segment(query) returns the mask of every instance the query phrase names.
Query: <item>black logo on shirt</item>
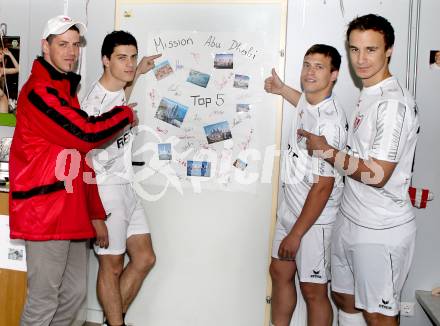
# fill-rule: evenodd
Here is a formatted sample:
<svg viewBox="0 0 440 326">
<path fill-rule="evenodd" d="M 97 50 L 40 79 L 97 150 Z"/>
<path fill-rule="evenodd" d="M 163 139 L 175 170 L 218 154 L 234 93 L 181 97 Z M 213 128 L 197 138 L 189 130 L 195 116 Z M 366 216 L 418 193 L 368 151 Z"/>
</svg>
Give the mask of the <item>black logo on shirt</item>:
<svg viewBox="0 0 440 326">
<path fill-rule="evenodd" d="M 392 310 L 392 307 L 388 305 L 390 301 L 388 300 L 386 300 L 382 299 L 382 303 L 380 305 L 379 303 L 379 308 L 385 309 L 388 310 Z"/>
<path fill-rule="evenodd" d="M 312 270 L 313 274 L 309 276 L 312 278 L 317 278 L 321 279 L 322 277 L 320 274 L 320 270 L 316 271 L 317 270 Z"/>
<path fill-rule="evenodd" d="M 291 156 L 293 158 L 298 158 L 298 156 L 293 150 L 292 146 L 289 143 L 288 145 L 288 152 L 289 156 Z"/>
<path fill-rule="evenodd" d="M 128 143 L 129 143 L 130 139 L 130 132 L 126 132 L 125 134 L 116 140 L 117 145 L 118 149 L 122 148 L 123 147 Z"/>
</svg>

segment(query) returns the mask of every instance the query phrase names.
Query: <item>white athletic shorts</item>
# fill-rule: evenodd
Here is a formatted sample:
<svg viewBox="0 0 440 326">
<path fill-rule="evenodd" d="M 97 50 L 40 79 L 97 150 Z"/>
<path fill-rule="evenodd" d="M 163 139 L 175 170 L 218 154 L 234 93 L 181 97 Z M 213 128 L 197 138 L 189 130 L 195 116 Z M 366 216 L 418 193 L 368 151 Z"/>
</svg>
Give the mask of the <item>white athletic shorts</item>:
<svg viewBox="0 0 440 326">
<path fill-rule="evenodd" d="M 333 232 L 331 251 L 332 291 L 354 295 L 356 308 L 364 310 L 370 313 L 378 313 L 388 316 L 396 316 L 400 309 L 400 297 L 402 288 L 407 277 L 414 253 L 416 230 L 415 220 L 400 226 L 383 230 L 369 229 L 356 224 L 339 214 Z"/>
<path fill-rule="evenodd" d="M 131 235 L 140 234 L 146 234 L 150 233 L 145 213 L 140 201 L 135 192 L 131 184 L 116 184 L 114 185 L 98 185 L 98 188 L 102 203 L 108 216 L 105 222 L 108 230 L 109 238 L 109 246 L 107 249 L 94 245 L 95 252 L 99 255 L 117 255 L 124 254 L 126 250 L 126 241 Z"/>
<path fill-rule="evenodd" d="M 295 259 L 297 267 L 297 271 L 300 282 L 304 282 L 324 284 L 330 280 L 330 242 L 333 224 L 318 225 L 313 225 L 303 237 Z M 281 241 L 287 236 L 296 221 L 296 217 L 291 213 L 278 214 L 272 249 L 272 257 L 278 259 L 278 252 Z"/>
</svg>

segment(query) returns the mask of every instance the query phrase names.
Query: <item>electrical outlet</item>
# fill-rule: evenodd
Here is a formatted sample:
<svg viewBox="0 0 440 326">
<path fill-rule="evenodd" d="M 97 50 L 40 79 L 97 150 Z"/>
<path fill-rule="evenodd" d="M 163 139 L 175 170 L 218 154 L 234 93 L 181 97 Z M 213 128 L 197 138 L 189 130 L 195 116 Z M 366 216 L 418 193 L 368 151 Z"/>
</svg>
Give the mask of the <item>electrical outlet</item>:
<svg viewBox="0 0 440 326">
<path fill-rule="evenodd" d="M 415 303 L 413 302 L 401 302 L 401 310 L 400 312 L 402 316 L 414 316 Z"/>
</svg>

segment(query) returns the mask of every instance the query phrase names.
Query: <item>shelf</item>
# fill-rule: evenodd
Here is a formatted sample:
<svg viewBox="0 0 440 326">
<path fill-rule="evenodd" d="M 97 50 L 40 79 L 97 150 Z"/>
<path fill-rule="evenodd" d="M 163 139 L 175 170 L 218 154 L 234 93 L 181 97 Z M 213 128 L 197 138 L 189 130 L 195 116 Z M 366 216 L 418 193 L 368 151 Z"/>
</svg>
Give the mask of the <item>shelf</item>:
<svg viewBox="0 0 440 326">
<path fill-rule="evenodd" d="M 416 290 L 416 298 L 417 300 L 431 320 L 436 326 L 440 326 L 440 296 L 433 296 L 430 291 Z"/>
</svg>

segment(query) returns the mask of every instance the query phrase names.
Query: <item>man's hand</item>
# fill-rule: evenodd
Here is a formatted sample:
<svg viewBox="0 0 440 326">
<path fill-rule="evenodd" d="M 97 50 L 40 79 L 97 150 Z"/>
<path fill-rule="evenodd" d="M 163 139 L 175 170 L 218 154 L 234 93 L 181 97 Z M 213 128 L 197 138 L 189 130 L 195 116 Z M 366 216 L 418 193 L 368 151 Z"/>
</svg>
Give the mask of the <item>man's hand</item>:
<svg viewBox="0 0 440 326">
<path fill-rule="evenodd" d="M 133 115 L 133 121 L 131 125 L 131 127 L 134 127 L 138 125 L 139 124 L 139 120 L 137 112 L 137 110 L 133 109 L 139 104 L 135 102 L 133 102 L 126 105 L 132 109 Z"/>
<path fill-rule="evenodd" d="M 323 157 L 323 153 L 328 150 L 333 148 L 327 143 L 325 136 L 319 136 L 302 129 L 298 129 L 297 134 L 302 137 L 306 138 L 306 144 L 308 152 L 310 156 Z"/>
<path fill-rule="evenodd" d="M 139 75 L 147 73 L 149 71 L 155 67 L 155 65 L 154 60 L 162 56 L 162 54 L 156 54 L 158 55 L 154 55 L 146 57 L 144 56 L 140 61 L 137 67 L 136 71 L 136 75 Z"/>
<path fill-rule="evenodd" d="M 266 78 L 264 84 L 264 88 L 266 92 L 280 95 L 285 85 L 281 80 L 277 74 L 274 68 L 272 68 L 271 75 L 270 77 Z"/>
<path fill-rule="evenodd" d="M 109 244 L 108 233 L 107 227 L 104 221 L 105 220 L 96 219 L 94 219 L 91 221 L 96 233 L 96 237 L 95 244 L 100 247 L 103 248 L 108 248 Z"/>
<path fill-rule="evenodd" d="M 301 239 L 301 238 L 295 235 L 289 233 L 282 241 L 279 248 L 278 253 L 279 259 L 282 260 L 295 260 L 296 255 L 300 245 Z"/>
</svg>

